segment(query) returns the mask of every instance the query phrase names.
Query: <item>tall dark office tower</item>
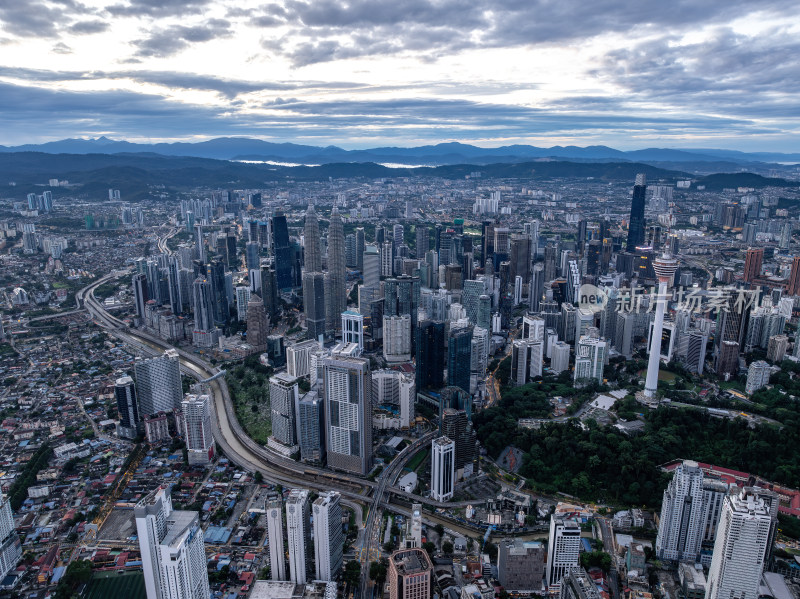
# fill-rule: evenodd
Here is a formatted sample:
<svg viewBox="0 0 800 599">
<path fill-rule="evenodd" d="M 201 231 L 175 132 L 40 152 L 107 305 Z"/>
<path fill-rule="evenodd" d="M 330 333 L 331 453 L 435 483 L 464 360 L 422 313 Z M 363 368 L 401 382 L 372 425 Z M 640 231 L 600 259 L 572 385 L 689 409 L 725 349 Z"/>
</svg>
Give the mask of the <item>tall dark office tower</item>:
<svg viewBox="0 0 800 599">
<path fill-rule="evenodd" d="M 223 263 L 215 258 L 208 266 L 207 278 L 211 285 L 213 311 L 215 323 L 222 326 L 227 325 L 229 318 L 229 308 L 225 283 L 225 268 Z"/>
<path fill-rule="evenodd" d="M 485 262 L 494 252 L 494 221 L 484 221 L 482 224 L 482 260 Z"/>
<path fill-rule="evenodd" d="M 291 258 L 292 262 L 291 267 L 291 273 L 292 287 L 301 287 L 302 283 L 302 257 L 303 251 L 298 241 L 291 244 Z"/>
<path fill-rule="evenodd" d="M 535 313 L 539 311 L 539 305 L 543 298 L 544 290 L 544 268 L 542 264 L 535 264 L 532 271 L 531 281 L 529 293 L 530 305 L 530 311 Z"/>
<path fill-rule="evenodd" d="M 441 389 L 444 384 L 443 372 L 445 367 L 445 323 L 427 320 L 419 323 L 416 335 L 416 387 L 418 391 L 425 389 Z"/>
<path fill-rule="evenodd" d="M 115 393 L 120 420 L 119 427 L 119 435 L 129 439 L 135 439 L 141 430 L 141 426 L 138 403 L 133 379 L 129 376 L 124 376 L 116 380 L 115 387 Z"/>
<path fill-rule="evenodd" d="M 582 256 L 584 251 L 584 247 L 586 242 L 586 237 L 587 223 L 585 219 L 581 219 L 578 223 L 578 230 L 576 244 L 576 250 L 578 254 Z"/>
<path fill-rule="evenodd" d="M 645 238 L 645 220 L 644 216 L 646 191 L 646 175 L 641 173 L 636 175 L 631 207 L 627 243 L 626 248 L 628 252 L 634 252 L 636 247 L 643 245 Z"/>
<path fill-rule="evenodd" d="M 138 317 L 144 319 L 145 315 L 145 307 L 148 300 L 149 300 L 147 278 L 145 274 L 139 273 L 134 275 L 132 281 L 134 300 L 136 311 Z"/>
<path fill-rule="evenodd" d="M 214 248 L 217 255 L 218 259 L 222 260 L 223 263 L 227 264 L 228 260 L 227 237 L 223 234 L 218 234 L 215 239 L 215 244 Z"/>
<path fill-rule="evenodd" d="M 384 310 L 384 316 L 396 316 L 409 315 L 411 319 L 411 339 L 414 341 L 418 324 L 417 315 L 420 297 L 420 282 L 419 277 L 411 277 L 407 275 L 402 275 L 396 278 L 387 279 L 384 283 L 384 293 L 385 297 Z M 415 350 L 414 344 L 412 344 L 412 356 Z"/>
<path fill-rule="evenodd" d="M 337 207 L 334 207 L 331 214 L 328 235 L 328 268 L 330 275 L 330 296 L 327 302 L 329 308 L 327 316 L 329 330 L 337 331 L 341 329 L 341 313 L 345 311 L 347 306 L 346 272 L 345 265 L 345 244 L 342 220 Z"/>
<path fill-rule="evenodd" d="M 206 255 L 202 225 L 196 224 L 195 227 L 195 244 L 196 256 L 201 262 L 205 262 Z"/>
<path fill-rule="evenodd" d="M 602 242 L 599 240 L 593 240 L 588 243 L 586 254 L 586 272 L 590 275 L 597 275 L 601 274 L 600 269 L 601 262 Z"/>
<path fill-rule="evenodd" d="M 194 325 L 194 330 L 207 333 L 214 329 L 214 314 L 213 293 L 211 284 L 206 278 L 197 278 L 193 284 Z"/>
<path fill-rule="evenodd" d="M 270 239 L 270 226 L 269 221 L 258 221 L 258 237 L 257 239 L 263 250 L 269 251 L 271 246 Z"/>
<path fill-rule="evenodd" d="M 254 208 L 258 208 L 262 206 L 262 194 L 257 192 L 250 195 L 250 203 Z"/>
<path fill-rule="evenodd" d="M 476 447 L 477 441 L 475 432 L 470 422 L 469 416 L 465 410 L 450 408 L 445 408 L 442 414 L 440 428 L 440 432 L 455 442 L 455 468 L 458 480 L 470 476 L 474 471 L 474 461 L 477 454 Z M 468 400 L 470 403 L 472 398 L 468 396 Z"/>
<path fill-rule="evenodd" d="M 516 276 L 522 276 L 523 284 L 527 285 L 530 279 L 531 251 L 531 240 L 529 235 L 513 235 L 511 241 L 510 262 L 511 270 L 510 277 L 511 281 L 515 280 Z"/>
<path fill-rule="evenodd" d="M 290 243 L 287 224 L 285 215 L 279 213 L 272 217 L 272 226 L 273 236 L 276 278 L 278 289 L 288 289 L 292 287 L 292 251 Z"/>
<path fill-rule="evenodd" d="M 443 224 L 437 223 L 435 226 L 434 245 L 434 249 L 438 255 L 441 247 L 441 235 L 444 230 Z"/>
<path fill-rule="evenodd" d="M 472 327 L 463 327 L 451 331 L 449 338 L 448 349 L 448 386 L 454 386 L 459 387 L 469 393 L 470 387 L 471 345 L 473 332 Z"/>
<path fill-rule="evenodd" d="M 424 225 L 417 225 L 416 230 L 416 257 L 419 259 L 424 259 L 427 252 L 430 248 L 430 238 L 429 240 L 430 231 L 428 227 Z"/>
<path fill-rule="evenodd" d="M 365 249 L 366 245 L 365 238 L 365 232 L 363 227 L 357 227 L 355 233 L 356 257 L 356 266 L 359 271 L 363 271 L 363 256 Z"/>
<path fill-rule="evenodd" d="M 167 290 L 167 295 L 170 308 L 175 315 L 180 315 L 182 312 L 182 306 L 180 290 L 180 283 L 178 273 L 179 266 L 177 258 L 173 256 L 170 259 L 166 270 Z"/>
<path fill-rule="evenodd" d="M 278 290 L 275 270 L 270 263 L 261 264 L 261 294 L 266 312 L 272 323 L 277 320 L 278 310 Z"/>
<path fill-rule="evenodd" d="M 246 267 L 248 271 L 259 268 L 260 262 L 260 258 L 259 254 L 260 250 L 260 244 L 256 241 L 247 241 L 245 248 L 245 255 Z"/>
<path fill-rule="evenodd" d="M 623 252 L 618 254 L 617 253 L 616 264 L 616 271 L 619 273 L 623 273 L 629 280 L 633 275 L 635 254 L 627 252 Z"/>
<path fill-rule="evenodd" d="M 236 235 L 232 232 L 228 232 L 226 239 L 228 261 L 227 265 L 229 269 L 238 269 L 238 253 L 237 240 Z"/>
<path fill-rule="evenodd" d="M 320 335 L 324 336 L 326 331 L 325 285 L 325 277 L 324 273 L 318 272 L 305 272 L 303 275 L 303 297 L 304 307 L 307 329 L 307 336 L 309 340 L 315 340 L 319 339 Z"/>
<path fill-rule="evenodd" d="M 385 231 L 384 227 L 380 226 L 376 226 L 375 231 L 375 243 L 380 247 L 386 240 L 385 235 Z"/>
<path fill-rule="evenodd" d="M 345 262 L 347 267 L 357 267 L 358 263 L 358 259 L 356 255 L 356 235 L 351 233 L 345 236 Z"/>
<path fill-rule="evenodd" d="M 438 250 L 439 264 L 445 266 L 454 263 L 453 254 L 452 239 L 455 233 L 451 230 L 439 232 L 439 246 Z"/>
<path fill-rule="evenodd" d="M 557 249 L 553 244 L 548 244 L 544 250 L 544 278 L 545 282 L 549 282 L 555 279 L 557 272 Z"/>
<path fill-rule="evenodd" d="M 319 226 L 318 217 L 312 204 L 309 204 L 305 217 L 304 235 L 305 257 L 305 272 L 322 272 L 322 263 Z"/>
</svg>

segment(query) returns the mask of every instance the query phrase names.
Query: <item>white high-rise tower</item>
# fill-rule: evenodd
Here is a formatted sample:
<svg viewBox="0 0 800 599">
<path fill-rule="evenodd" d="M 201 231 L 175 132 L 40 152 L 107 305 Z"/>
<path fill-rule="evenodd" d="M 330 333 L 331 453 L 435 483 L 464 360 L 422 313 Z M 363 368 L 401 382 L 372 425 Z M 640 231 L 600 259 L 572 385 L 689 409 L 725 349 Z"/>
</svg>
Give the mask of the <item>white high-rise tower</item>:
<svg viewBox="0 0 800 599">
<path fill-rule="evenodd" d="M 197 512 L 172 510 L 170 487 L 161 487 L 151 493 L 137 504 L 134 509 L 146 589 L 147 599 L 196 599 L 210 595 L 203 533 Z"/>
<path fill-rule="evenodd" d="M 270 556 L 271 578 L 274 581 L 286 581 L 285 549 L 283 531 L 283 523 L 282 502 L 279 496 L 267 502 L 267 517 L 269 552 Z"/>
<path fill-rule="evenodd" d="M 664 492 L 661 515 L 656 543 L 656 556 L 662 560 L 695 562 L 698 558 L 703 536 L 703 518 L 704 512 L 703 497 L 704 493 L 703 482 L 704 478 L 703 473 L 696 462 L 686 460 L 677 467 L 673 478 Z"/>
<path fill-rule="evenodd" d="M 331 491 L 320 495 L 314 502 L 313 510 L 314 547 L 316 570 L 316 579 L 329 582 L 337 580 L 342 569 L 343 553 L 342 514 L 340 502 L 341 497 L 339 493 Z"/>
<path fill-rule="evenodd" d="M 656 302 L 656 311 L 649 351 L 649 359 L 644 392 L 644 399 L 653 400 L 656 395 L 660 358 L 665 309 L 667 301 L 666 294 L 678 267 L 678 263 L 667 250 L 662 256 L 654 261 L 653 267 L 659 281 L 658 296 Z"/>
<path fill-rule="evenodd" d="M 749 599 L 758 597 L 760 583 L 770 545 L 773 516 L 770 509 L 758 494 L 758 489 L 745 488 L 737 495 L 730 495 L 726 497 L 721 518 L 717 532 L 706 592 L 705 599 Z"/>
<path fill-rule="evenodd" d="M 292 489 L 286 502 L 287 534 L 287 541 L 289 553 L 290 580 L 297 584 L 303 584 L 307 582 L 308 553 L 310 549 L 310 514 L 308 498 L 309 492 L 303 489 Z"/>
</svg>

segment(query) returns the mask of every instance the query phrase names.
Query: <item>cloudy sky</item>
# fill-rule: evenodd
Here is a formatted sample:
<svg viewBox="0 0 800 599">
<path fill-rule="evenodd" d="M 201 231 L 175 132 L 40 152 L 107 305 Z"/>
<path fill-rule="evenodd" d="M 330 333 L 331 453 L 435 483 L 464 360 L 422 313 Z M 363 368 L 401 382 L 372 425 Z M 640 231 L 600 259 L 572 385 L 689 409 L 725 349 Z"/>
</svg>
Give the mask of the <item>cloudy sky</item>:
<svg viewBox="0 0 800 599">
<path fill-rule="evenodd" d="M 525 143 L 537 145 L 605 144 L 624 149 L 651 147 L 716 147 L 746 150 L 800 151 L 800 16 L 796 0 L 388 0 L 288 0 L 272 3 L 220 0 L 0 0 L 0 144 L 33 143 L 69 137 L 109 137 L 139 141 L 201 140 L 226 135 L 352 148 L 459 141 L 485 146 Z"/>
</svg>

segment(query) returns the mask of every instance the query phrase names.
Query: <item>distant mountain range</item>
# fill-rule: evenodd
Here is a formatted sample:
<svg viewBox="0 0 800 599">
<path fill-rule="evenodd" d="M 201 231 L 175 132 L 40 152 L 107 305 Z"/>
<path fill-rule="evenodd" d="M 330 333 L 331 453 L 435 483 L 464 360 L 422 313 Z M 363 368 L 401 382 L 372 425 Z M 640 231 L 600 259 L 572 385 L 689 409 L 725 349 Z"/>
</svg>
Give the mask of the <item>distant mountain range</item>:
<svg viewBox="0 0 800 599">
<path fill-rule="evenodd" d="M 167 193 L 201 187 L 240 189 L 257 189 L 267 182 L 284 181 L 316 181 L 340 178 L 370 179 L 418 176 L 463 179 L 478 171 L 483 180 L 502 178 L 541 180 L 566 179 L 589 179 L 632 183 L 637 173 L 645 173 L 649 181 L 671 184 L 680 179 L 692 179 L 697 186 L 704 185 L 708 190 L 743 186 L 761 188 L 768 186 L 783 187 L 797 187 L 800 183 L 779 178 L 768 178 L 752 172 L 722 173 L 699 177 L 684 170 L 670 170 L 638 162 L 618 161 L 530 160 L 522 162 L 498 162 L 484 165 L 470 164 L 392 168 L 373 162 L 344 162 L 305 166 L 287 166 L 183 156 L 167 156 L 153 153 L 79 154 L 31 152 L 0 152 L 0 183 L 13 182 L 13 186 L 3 187 L 0 196 L 23 198 L 30 192 L 38 191 L 50 179 L 68 180 L 72 186 L 63 192 L 88 198 L 104 198 L 109 188 L 121 189 L 128 200 L 148 198 L 155 188 Z M 54 195 L 60 195 L 62 190 L 55 188 Z"/>
<path fill-rule="evenodd" d="M 488 164 L 528 162 L 535 160 L 567 160 L 575 162 L 641 162 L 669 168 L 682 164 L 695 164 L 694 168 L 684 168 L 690 172 L 739 171 L 756 164 L 763 169 L 766 162 L 775 167 L 782 163 L 800 163 L 800 153 L 790 154 L 757 152 L 753 153 L 714 149 L 676 149 L 654 148 L 630 151 L 623 151 L 605 146 L 557 146 L 543 148 L 527 145 L 512 145 L 493 148 L 485 148 L 454 142 L 408 148 L 398 147 L 382 147 L 360 150 L 347 150 L 334 146 L 322 147 L 289 143 L 274 143 L 252 138 L 226 137 L 195 143 L 180 142 L 148 144 L 114 140 L 104 137 L 93 139 L 68 139 L 40 144 L 9 147 L 0 145 L 0 152 L 42 152 L 52 154 L 96 154 L 145 153 L 226 160 L 268 161 L 309 165 L 352 162 L 392 163 L 413 166 L 434 166 L 464 164 L 484 165 Z"/>
</svg>

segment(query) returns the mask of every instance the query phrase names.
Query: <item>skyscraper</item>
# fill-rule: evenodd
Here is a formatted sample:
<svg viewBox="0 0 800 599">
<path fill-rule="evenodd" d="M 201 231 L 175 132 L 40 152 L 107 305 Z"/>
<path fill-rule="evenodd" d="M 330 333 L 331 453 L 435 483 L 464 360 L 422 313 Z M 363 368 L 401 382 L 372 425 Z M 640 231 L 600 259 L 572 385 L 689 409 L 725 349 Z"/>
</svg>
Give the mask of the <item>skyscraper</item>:
<svg viewBox="0 0 800 599">
<path fill-rule="evenodd" d="M 427 599 L 431 594 L 431 583 L 433 568 L 431 561 L 426 551 L 420 548 L 402 549 L 393 553 L 389 559 L 389 570 L 387 578 L 390 599 Z"/>
<path fill-rule="evenodd" d="M 309 204 L 305 217 L 304 236 L 305 258 L 305 272 L 322 272 L 322 260 L 320 242 L 319 222 L 313 204 Z"/>
<path fill-rule="evenodd" d="M 310 513 L 308 498 L 309 492 L 304 489 L 292 489 L 286 502 L 287 541 L 289 555 L 290 580 L 297 584 L 305 584 L 308 579 L 308 559 L 311 548 L 310 521 L 309 517 Z"/>
<path fill-rule="evenodd" d="M 644 397 L 649 400 L 653 400 L 656 395 L 660 362 L 662 337 L 665 309 L 668 300 L 667 293 L 668 287 L 672 284 L 672 280 L 678 267 L 678 261 L 672 258 L 668 250 L 663 256 L 655 261 L 653 267 L 659 280 L 658 296 L 656 300 L 656 313 L 653 325 L 644 393 Z"/>
<path fill-rule="evenodd" d="M 285 372 L 281 372 L 270 378 L 270 396 L 272 428 L 272 435 L 269 440 L 274 441 L 285 447 L 285 452 L 289 454 L 293 452 L 298 443 L 296 425 L 296 412 L 299 399 L 299 388 L 297 379 Z"/>
<path fill-rule="evenodd" d="M 711 566 L 709 572 L 705 599 L 751 599 L 759 596 L 759 587 L 769 551 L 774 517 L 769 507 L 757 493 L 757 489 L 745 487 L 737 494 L 727 496 L 724 501 L 723 509 L 717 532 Z"/>
<path fill-rule="evenodd" d="M 627 251 L 633 253 L 637 247 L 643 244 L 645 240 L 645 218 L 646 178 L 645 174 L 636 174 L 635 185 L 634 185 L 628 229 L 628 234 L 626 247 Z"/>
<path fill-rule="evenodd" d="M 744 281 L 750 282 L 761 275 L 761 271 L 764 253 L 764 248 L 749 248 L 746 253 L 746 256 L 743 275 Z"/>
<path fill-rule="evenodd" d="M 581 542 L 580 536 L 581 532 L 580 527 L 576 521 L 565 518 L 552 514 L 550 524 L 546 578 L 548 589 L 558 589 L 563 577 L 572 569 L 578 567 Z"/>
<path fill-rule="evenodd" d="M 0 495 L 0 579 L 4 579 L 7 574 L 15 567 L 22 557 L 22 545 L 19 537 L 15 531 L 15 526 L 13 514 L 9 500 L 6 495 Z"/>
<path fill-rule="evenodd" d="M 327 460 L 330 467 L 362 475 L 366 474 L 371 470 L 373 462 L 372 447 L 372 386 L 370 374 L 369 361 L 363 358 L 335 354 L 323 360 L 325 412 L 328 419 L 326 436 Z"/>
<path fill-rule="evenodd" d="M 320 336 L 324 336 L 326 332 L 325 278 L 324 273 L 307 271 L 303 273 L 303 300 L 307 332 L 307 336 L 309 340 L 318 340 Z"/>
<path fill-rule="evenodd" d="M 457 386 L 467 392 L 470 391 L 471 344 L 473 331 L 471 327 L 464 327 L 452 330 L 449 337 L 448 350 L 448 359 L 447 363 L 448 369 L 448 386 Z"/>
<path fill-rule="evenodd" d="M 145 317 L 145 306 L 150 298 L 149 298 L 148 294 L 147 279 L 146 275 L 142 273 L 133 274 L 132 283 L 136 313 L 139 318 L 144 319 Z"/>
<path fill-rule="evenodd" d="M 227 324 L 229 319 L 229 306 L 226 287 L 225 276 L 225 266 L 222 261 L 214 259 L 207 267 L 207 279 L 211 285 L 211 298 L 214 322 L 218 325 L 223 326 Z"/>
<path fill-rule="evenodd" d="M 418 259 L 423 259 L 430 248 L 430 229 L 424 225 L 416 225 L 416 255 Z"/>
<path fill-rule="evenodd" d="M 302 460 L 307 462 L 324 463 L 325 459 L 325 425 L 323 400 L 317 396 L 316 391 L 309 391 L 298 401 L 298 437 Z"/>
<path fill-rule="evenodd" d="M 444 385 L 445 351 L 445 323 L 428 320 L 420 323 L 416 334 L 416 387 L 418 391 L 425 389 L 439 389 Z"/>
<path fill-rule="evenodd" d="M 358 345 L 359 350 L 363 351 L 364 347 L 364 318 L 362 314 L 355 310 L 346 310 L 341 314 L 342 342 L 345 344 L 354 343 Z"/>
<path fill-rule="evenodd" d="M 347 300 L 344 236 L 342 221 L 337 207 L 334 207 L 331 214 L 328 236 L 328 267 L 330 275 L 330 287 L 331 295 L 327 300 L 328 309 L 328 330 L 336 330 L 341 326 L 340 315 L 346 310 Z"/>
<path fill-rule="evenodd" d="M 269 320 L 266 313 L 262 299 L 258 294 L 252 294 L 247 305 L 247 341 L 255 350 L 260 351 L 266 348 L 269 331 Z"/>
<path fill-rule="evenodd" d="M 160 487 L 141 500 L 134 509 L 146 591 L 148 599 L 196 599 L 209 597 L 210 593 L 204 544 L 203 532 L 196 512 L 173 510 L 170 487 Z"/>
<path fill-rule="evenodd" d="M 786 291 L 786 295 L 791 296 L 795 296 L 800 295 L 800 256 L 794 256 L 790 273 L 789 285 Z"/>
<path fill-rule="evenodd" d="M 433 440 L 432 444 L 431 461 L 431 499 L 441 502 L 449 501 L 453 497 L 455 480 L 455 442 L 445 436 Z"/>
<path fill-rule="evenodd" d="M 314 550 L 316 569 L 316 580 L 331 582 L 337 580 L 341 572 L 343 561 L 343 543 L 341 497 L 339 493 L 332 491 L 322 493 L 313 503 Z"/>
<path fill-rule="evenodd" d="M 266 509 L 267 513 L 267 530 L 270 560 L 271 578 L 274 581 L 287 581 L 286 574 L 285 549 L 283 526 L 283 515 L 282 502 L 280 496 L 276 496 L 267 501 Z"/>
<path fill-rule="evenodd" d="M 467 410 L 450 408 L 446 408 L 442 410 L 440 430 L 442 435 L 452 440 L 455 444 L 455 458 L 454 465 L 456 480 L 462 480 L 471 476 L 474 472 L 474 464 L 477 451 L 477 436 L 471 424 Z M 471 403 L 471 397 L 467 396 L 466 400 Z"/>
<path fill-rule="evenodd" d="M 129 376 L 124 376 L 117 379 L 115 385 L 115 394 L 120 420 L 118 431 L 120 436 L 130 439 L 135 439 L 141 430 L 141 419 L 139 413 L 139 409 L 133 379 Z"/>
<path fill-rule="evenodd" d="M 293 287 L 293 259 L 286 218 L 282 213 L 277 213 L 272 219 L 273 245 L 274 243 L 273 254 L 275 259 L 276 281 L 278 289 L 287 289 Z"/>
<path fill-rule="evenodd" d="M 136 382 L 137 395 L 139 403 L 139 413 L 142 417 L 163 411 L 170 412 L 176 408 L 180 408 L 183 397 L 178 351 L 169 348 L 160 356 L 135 362 L 134 367 Z"/>
<path fill-rule="evenodd" d="M 187 394 L 182 402 L 181 407 L 185 431 L 185 438 L 188 454 L 189 465 L 197 464 L 202 465 L 208 464 L 214 457 L 214 442 L 211 427 L 211 414 L 210 397 L 206 395 L 199 395 Z"/>
<path fill-rule="evenodd" d="M 574 383 L 582 380 L 595 379 L 602 384 L 603 378 L 604 362 L 607 351 L 607 342 L 598 338 L 588 337 L 583 337 L 576 343 L 575 356 Z"/>
<path fill-rule="evenodd" d="M 702 527 L 703 519 L 703 473 L 696 462 L 686 460 L 678 466 L 673 477 L 664 493 L 656 545 L 656 554 L 659 559 L 671 561 L 686 561 L 692 563 L 697 561 L 700 551 L 703 533 Z"/>
</svg>

